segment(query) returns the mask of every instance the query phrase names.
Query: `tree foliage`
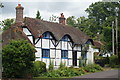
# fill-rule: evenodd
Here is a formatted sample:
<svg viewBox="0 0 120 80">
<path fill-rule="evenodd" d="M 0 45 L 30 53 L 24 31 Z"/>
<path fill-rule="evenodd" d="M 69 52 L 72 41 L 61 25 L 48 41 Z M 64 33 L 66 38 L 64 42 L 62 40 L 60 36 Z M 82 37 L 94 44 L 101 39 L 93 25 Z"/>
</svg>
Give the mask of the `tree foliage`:
<svg viewBox="0 0 120 80">
<path fill-rule="evenodd" d="M 42 18 L 39 11 L 37 11 L 36 18 L 37 19 L 42 19 Z"/>
<path fill-rule="evenodd" d="M 120 23 L 119 25 L 120 21 L 120 4 L 119 2 L 96 2 L 94 3 L 93 3 L 85 10 L 88 14 L 88 18 L 82 17 L 78 17 L 80 18 L 75 19 L 73 16 L 68 18 L 67 21 L 68 19 L 67 23 L 68 22 L 67 24 L 78 28 L 84 32 L 88 35 L 95 40 L 100 40 L 105 43 L 104 49 L 105 49 L 110 52 L 112 49 L 112 43 L 111 45 L 112 41 L 111 37 L 112 35 L 112 21 L 115 21 L 115 17 L 117 16 L 118 18 L 118 34 L 120 33 L 120 27 L 119 29 Z M 119 9 L 118 13 L 117 13 L 116 12 L 116 8 L 118 8 Z M 118 35 L 118 40 L 119 38 L 120 40 L 120 35 Z M 114 24 L 114 29 L 116 29 L 115 26 Z M 118 45 L 120 46 L 120 42 Z M 115 14 L 118 14 L 118 17 L 117 15 Z"/>
<path fill-rule="evenodd" d="M 0 4 L 0 8 L 3 8 L 4 6 L 1 2 Z"/>
<path fill-rule="evenodd" d="M 3 21 L 1 21 L 0 25 L 3 26 L 3 31 L 7 30 L 11 25 L 15 23 L 15 20 L 13 19 L 6 19 Z"/>
<path fill-rule="evenodd" d="M 11 40 L 9 44 L 3 47 L 2 52 L 3 69 L 4 77 L 9 78 L 20 78 L 27 74 L 31 72 L 33 65 L 33 61 L 35 60 L 35 56 L 34 52 L 35 54 L 35 50 L 34 48 L 31 44 L 24 40 Z"/>
<path fill-rule="evenodd" d="M 50 15 L 49 21 L 52 22 L 56 22 L 58 18 L 57 16 L 53 15 L 51 17 Z"/>
</svg>

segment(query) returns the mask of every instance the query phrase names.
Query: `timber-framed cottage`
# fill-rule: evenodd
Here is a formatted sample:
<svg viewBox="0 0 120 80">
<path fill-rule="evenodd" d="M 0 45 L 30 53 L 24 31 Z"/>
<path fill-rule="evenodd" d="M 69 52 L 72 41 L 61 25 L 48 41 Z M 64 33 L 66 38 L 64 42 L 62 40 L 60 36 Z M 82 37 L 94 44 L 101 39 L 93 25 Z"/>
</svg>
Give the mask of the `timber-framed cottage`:
<svg viewBox="0 0 120 80">
<path fill-rule="evenodd" d="M 62 12 L 61 16 L 59 18 L 59 23 L 55 23 L 46 21 L 33 18 L 31 18 L 27 17 L 23 18 L 23 12 L 24 8 L 20 5 L 22 4 L 18 4 L 18 5 L 16 8 L 16 23 L 12 25 L 9 29 L 4 32 L 3 33 L 3 45 L 5 45 L 9 43 L 9 40 L 14 39 L 22 39 L 20 38 L 27 40 L 32 44 L 34 45 L 37 52 L 35 53 L 36 57 L 36 62 L 37 60 L 45 62 L 47 66 L 47 68 L 50 63 L 50 60 L 53 61 L 54 65 L 54 67 L 59 67 L 60 63 L 60 62 L 65 63 L 66 66 L 71 67 L 69 66 L 74 66 L 78 67 L 79 65 L 79 58 L 82 57 L 87 59 L 87 63 L 93 63 L 93 53 L 94 53 L 91 46 L 93 42 L 92 41 L 87 35 L 78 29 L 75 28 L 70 26 L 66 25 L 66 20 Z M 89 47 L 86 53 L 82 54 L 82 52 L 84 49 L 86 45 L 90 45 L 87 47 Z"/>
</svg>

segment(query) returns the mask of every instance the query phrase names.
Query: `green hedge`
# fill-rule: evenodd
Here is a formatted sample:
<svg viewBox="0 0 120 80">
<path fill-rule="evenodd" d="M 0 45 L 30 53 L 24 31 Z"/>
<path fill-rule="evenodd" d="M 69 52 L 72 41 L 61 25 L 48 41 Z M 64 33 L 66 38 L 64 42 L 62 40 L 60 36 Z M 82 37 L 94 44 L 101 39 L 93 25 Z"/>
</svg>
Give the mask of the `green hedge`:
<svg viewBox="0 0 120 80">
<path fill-rule="evenodd" d="M 109 58 L 110 62 L 109 66 L 110 64 L 110 68 L 111 67 L 115 68 L 113 67 L 119 67 L 119 60 L 117 55 L 114 55 Z"/>
<path fill-rule="evenodd" d="M 34 66 L 33 72 L 33 76 L 37 77 L 38 75 L 44 72 L 46 72 L 46 64 L 44 62 L 40 61 L 35 61 Z"/>
</svg>

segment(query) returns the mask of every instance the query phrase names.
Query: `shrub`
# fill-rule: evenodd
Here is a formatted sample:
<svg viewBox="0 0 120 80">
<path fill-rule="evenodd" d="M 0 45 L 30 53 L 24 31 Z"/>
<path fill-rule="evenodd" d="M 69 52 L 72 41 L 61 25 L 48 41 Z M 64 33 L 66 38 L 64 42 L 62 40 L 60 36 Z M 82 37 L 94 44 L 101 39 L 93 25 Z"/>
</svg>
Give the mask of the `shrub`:
<svg viewBox="0 0 120 80">
<path fill-rule="evenodd" d="M 40 61 L 35 61 L 34 66 L 33 75 L 36 77 L 40 74 L 44 72 L 46 72 L 46 64 L 44 62 Z"/>
<path fill-rule="evenodd" d="M 109 63 L 110 67 L 116 67 L 114 66 L 119 65 L 119 63 L 118 56 L 116 55 L 114 55 L 109 58 L 110 60 L 110 65 Z"/>
<path fill-rule="evenodd" d="M 80 57 L 79 60 L 79 67 L 83 67 L 87 65 L 86 64 L 87 59 L 82 59 L 82 57 Z"/>
<path fill-rule="evenodd" d="M 67 77 L 78 76 L 84 74 L 84 72 L 82 71 L 77 70 L 77 69 L 65 67 L 63 68 L 64 67 L 60 68 L 57 70 L 50 71 L 46 73 L 41 74 L 41 76 L 46 77 L 56 78 L 57 77 Z"/>
<path fill-rule="evenodd" d="M 62 63 L 62 60 L 60 63 L 59 69 L 62 68 L 66 67 L 65 66 L 65 63 Z"/>
<path fill-rule="evenodd" d="M 100 66 L 104 67 L 105 64 L 109 64 L 109 57 L 107 56 L 108 57 L 96 56 L 95 59 L 95 63 L 100 65 Z"/>
<path fill-rule="evenodd" d="M 102 71 L 103 70 L 102 67 L 96 64 L 89 64 L 91 65 L 87 65 L 87 66 L 83 68 L 86 72 L 91 72 Z"/>
<path fill-rule="evenodd" d="M 49 69 L 49 71 L 52 71 L 54 69 L 54 65 L 53 61 L 50 60 Z"/>
<path fill-rule="evenodd" d="M 29 41 L 23 40 L 11 40 L 9 44 L 4 46 L 2 50 L 2 57 L 3 69 L 4 77 L 9 78 L 21 78 L 26 76 L 24 75 L 29 75 L 27 74 L 31 73 L 33 66 L 33 62 L 35 59 L 35 50 L 33 46 L 29 43 L 27 42 Z"/>
</svg>

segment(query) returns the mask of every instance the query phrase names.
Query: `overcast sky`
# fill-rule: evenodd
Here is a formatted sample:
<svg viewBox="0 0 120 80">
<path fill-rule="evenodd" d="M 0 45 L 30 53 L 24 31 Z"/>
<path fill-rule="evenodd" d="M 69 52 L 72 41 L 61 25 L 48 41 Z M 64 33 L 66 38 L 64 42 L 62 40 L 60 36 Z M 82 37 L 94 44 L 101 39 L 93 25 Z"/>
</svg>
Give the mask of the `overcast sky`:
<svg viewBox="0 0 120 80">
<path fill-rule="evenodd" d="M 1 1 L 4 5 L 4 7 L 2 8 L 0 8 L 0 21 L 8 18 L 15 18 L 16 13 L 15 11 L 15 7 L 19 4 L 17 3 L 21 3 L 21 4 L 24 8 L 24 18 L 25 16 L 27 17 L 31 17 L 35 18 L 36 16 L 37 10 L 39 10 L 43 19 L 45 20 L 49 20 L 49 18 L 51 15 L 60 16 L 60 13 L 64 13 L 64 15 L 66 18 L 70 16 L 76 16 L 76 18 L 81 17 L 79 16 L 83 16 L 87 17 L 87 13 L 85 11 L 86 7 L 87 9 L 91 3 L 94 3 L 102 0 L 59 0 L 61 1 L 57 0 L 48 0 L 50 1 L 46 0 L 19 0 L 21 1 L 17 0 L 9 0 L 9 3 L 8 0 L 3 0 Z"/>
</svg>

